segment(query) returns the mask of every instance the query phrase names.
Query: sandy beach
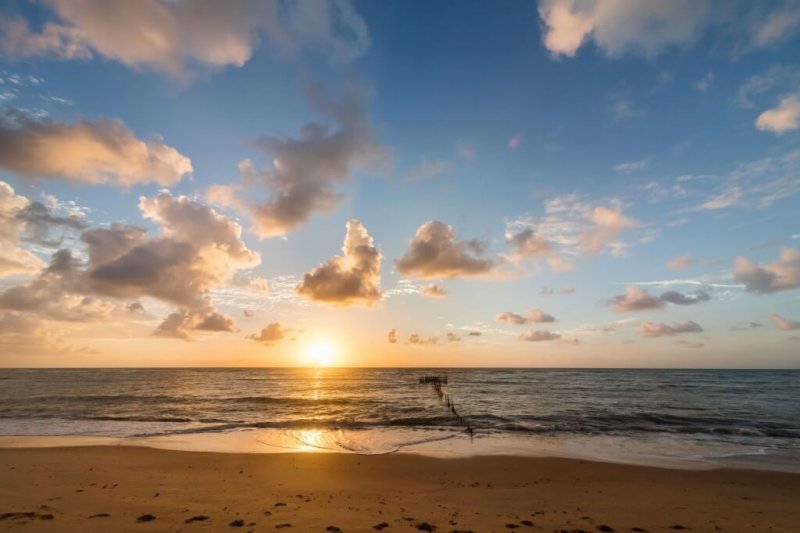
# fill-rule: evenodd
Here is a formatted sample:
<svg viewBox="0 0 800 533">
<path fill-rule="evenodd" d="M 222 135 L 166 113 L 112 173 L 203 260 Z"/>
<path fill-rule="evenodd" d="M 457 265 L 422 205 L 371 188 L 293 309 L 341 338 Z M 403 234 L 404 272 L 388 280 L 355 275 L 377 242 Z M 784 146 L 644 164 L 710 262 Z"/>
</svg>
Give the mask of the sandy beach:
<svg viewBox="0 0 800 533">
<path fill-rule="evenodd" d="M 442 532 L 559 531 L 800 531 L 800 474 L 741 470 L 676 470 L 562 459 L 497 456 L 443 459 L 407 454 L 373 456 L 315 453 L 267 454 L 232 454 L 159 450 L 139 447 L 101 446 L 0 450 L 0 529 L 32 531 L 273 531 L 438 531 Z"/>
</svg>

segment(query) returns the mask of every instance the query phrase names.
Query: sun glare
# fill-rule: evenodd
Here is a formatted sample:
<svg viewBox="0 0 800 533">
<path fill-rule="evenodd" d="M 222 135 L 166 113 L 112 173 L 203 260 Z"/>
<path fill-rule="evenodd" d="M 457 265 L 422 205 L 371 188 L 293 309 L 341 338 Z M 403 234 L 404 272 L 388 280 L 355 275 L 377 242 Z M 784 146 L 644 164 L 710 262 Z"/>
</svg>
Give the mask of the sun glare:
<svg viewBox="0 0 800 533">
<path fill-rule="evenodd" d="M 333 364 L 335 356 L 335 349 L 331 343 L 324 341 L 315 341 L 308 345 L 306 349 L 306 354 L 311 365 L 316 366 L 330 366 Z"/>
</svg>

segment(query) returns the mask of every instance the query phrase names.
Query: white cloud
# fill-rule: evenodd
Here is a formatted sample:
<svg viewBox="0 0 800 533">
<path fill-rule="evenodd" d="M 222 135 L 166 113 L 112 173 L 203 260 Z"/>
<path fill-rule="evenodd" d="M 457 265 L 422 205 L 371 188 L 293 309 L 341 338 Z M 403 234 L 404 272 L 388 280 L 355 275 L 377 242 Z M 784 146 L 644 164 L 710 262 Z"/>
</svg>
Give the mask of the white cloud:
<svg viewBox="0 0 800 533">
<path fill-rule="evenodd" d="M 35 120 L 18 111 L 6 110 L 0 113 L 0 167 L 26 178 L 58 178 L 76 182 L 94 184 L 111 182 L 124 187 L 151 182 L 164 186 L 173 185 L 192 170 L 191 160 L 173 148 L 165 144 L 158 137 L 143 141 L 136 137 L 122 122 L 112 119 L 80 120 L 72 125 L 52 120 Z"/>
<path fill-rule="evenodd" d="M 642 171 L 646 169 L 649 165 L 649 159 L 641 159 L 637 160 L 633 160 L 621 163 L 615 166 L 614 169 L 616 171 L 625 174 L 630 174 Z"/>
<path fill-rule="evenodd" d="M 292 55 L 303 49 L 316 50 L 336 61 L 348 61 L 364 53 L 370 44 L 365 23 L 348 0 L 335 0 L 327 2 L 293 2 L 238 0 L 219 2 L 215 0 L 139 0 L 132 2 L 125 0 L 48 0 L 54 16 L 45 21 L 40 31 L 31 29 L 26 19 L 5 17 L 0 18 L 0 49 L 8 58 L 47 56 L 63 59 L 88 60 L 95 54 L 133 68 L 150 68 L 184 78 L 195 67 L 218 68 L 229 66 L 242 66 L 250 59 L 263 35 L 280 51 Z"/>
<path fill-rule="evenodd" d="M 750 45 L 766 46 L 791 34 L 800 24 L 800 13 L 794 1 L 768 3 L 766 7 L 762 3 L 746 1 L 680 0 L 540 0 L 539 14 L 544 26 L 543 43 L 554 56 L 574 56 L 583 45 L 592 42 L 610 57 L 618 57 L 627 53 L 636 53 L 651 57 L 673 47 L 686 46 L 696 42 L 704 31 L 711 27 L 718 27 L 736 34 L 749 34 Z"/>
<path fill-rule="evenodd" d="M 781 98 L 778 106 L 767 110 L 761 113 L 757 118 L 755 124 L 758 129 L 762 131 L 769 131 L 779 135 L 800 128 L 800 93 L 795 93 Z"/>
</svg>

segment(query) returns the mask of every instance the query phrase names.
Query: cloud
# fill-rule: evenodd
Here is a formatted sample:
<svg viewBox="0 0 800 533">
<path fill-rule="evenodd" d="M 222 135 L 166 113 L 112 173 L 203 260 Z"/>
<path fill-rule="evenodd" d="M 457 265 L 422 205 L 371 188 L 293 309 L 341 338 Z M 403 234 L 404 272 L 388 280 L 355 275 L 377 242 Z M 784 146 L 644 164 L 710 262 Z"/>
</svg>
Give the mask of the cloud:
<svg viewBox="0 0 800 533">
<path fill-rule="evenodd" d="M 547 330 L 532 330 L 532 331 L 519 335 L 518 340 L 522 341 L 535 342 L 555 340 L 560 339 L 561 335 L 551 332 Z"/>
<path fill-rule="evenodd" d="M 251 57 L 263 34 L 282 54 L 293 55 L 304 49 L 314 49 L 337 61 L 349 61 L 364 53 L 369 46 L 369 37 L 365 23 L 348 0 L 337 0 L 329 2 L 294 2 L 231 0 L 221 3 L 214 0 L 171 1 L 151 0 L 89 0 L 78 2 L 67 0 L 48 0 L 54 16 L 45 21 L 40 31 L 32 30 L 24 18 L 0 17 L 0 51 L 11 59 L 47 56 L 70 60 L 88 60 L 95 54 L 136 69 L 150 68 L 183 78 L 194 68 L 242 67 Z"/>
<path fill-rule="evenodd" d="M 421 337 L 418 333 L 415 332 L 410 335 L 407 343 L 411 344 L 422 345 L 433 345 L 438 344 L 439 340 L 438 336 L 433 336 L 426 338 Z"/>
<path fill-rule="evenodd" d="M 450 342 L 458 342 L 462 341 L 462 337 L 459 335 L 453 332 L 447 332 L 446 337 L 449 343 Z"/>
<path fill-rule="evenodd" d="M 613 255 L 621 255 L 631 245 L 618 239 L 621 233 L 638 227 L 639 223 L 625 214 L 619 202 L 613 201 L 606 205 L 595 205 L 584 203 L 577 194 L 556 196 L 545 203 L 545 215 L 537 217 L 527 215 L 506 221 L 505 236 L 516 258 L 545 258 L 552 270 L 570 270 L 572 266 L 571 257 L 607 252 Z"/>
<path fill-rule="evenodd" d="M 520 147 L 523 141 L 523 137 L 520 133 L 509 138 L 507 142 L 507 147 L 512 150 L 515 150 Z"/>
<path fill-rule="evenodd" d="M 272 322 L 262 329 L 258 335 L 254 334 L 247 337 L 247 338 L 261 343 L 268 346 L 271 346 L 277 342 L 284 339 L 288 331 L 281 326 L 279 322 Z"/>
<path fill-rule="evenodd" d="M 640 172 L 648 168 L 649 164 L 649 159 L 641 159 L 639 160 L 633 160 L 618 164 L 614 168 L 615 171 L 625 174 L 631 174 L 635 173 Z"/>
<path fill-rule="evenodd" d="M 445 289 L 440 286 L 436 284 L 431 284 L 422 288 L 421 293 L 422 295 L 433 298 L 442 298 L 446 297 L 447 293 Z"/>
<path fill-rule="evenodd" d="M 396 344 L 398 341 L 399 334 L 397 330 L 396 329 L 392 329 L 388 332 L 387 337 L 387 342 L 391 344 Z"/>
<path fill-rule="evenodd" d="M 650 294 L 647 290 L 634 286 L 628 286 L 625 293 L 626 294 L 613 297 L 610 301 L 613 310 L 619 313 L 661 309 L 665 306 L 665 302 L 659 298 Z"/>
<path fill-rule="evenodd" d="M 737 93 L 736 102 L 739 106 L 746 108 L 752 108 L 756 106 L 755 98 L 767 93 L 779 89 L 783 91 L 794 89 L 800 84 L 800 69 L 793 67 L 789 67 L 777 65 L 764 72 L 754 75 L 749 78 L 742 84 Z"/>
<path fill-rule="evenodd" d="M 783 248 L 780 252 L 778 261 L 760 266 L 743 257 L 736 257 L 734 271 L 734 280 L 745 285 L 747 291 L 765 294 L 779 291 L 792 289 L 800 287 L 800 248 Z"/>
<path fill-rule="evenodd" d="M 141 197 L 138 205 L 144 217 L 161 226 L 161 236 L 148 238 L 144 229 L 114 223 L 108 228 L 96 228 L 85 231 L 81 238 L 87 246 L 89 255 L 88 277 L 94 289 L 103 294 L 120 298 L 133 298 L 148 296 L 191 309 L 199 310 L 207 307 L 207 295 L 209 291 L 230 281 L 236 270 L 251 268 L 260 263 L 260 255 L 248 249 L 241 239 L 241 227 L 210 208 L 185 196 L 175 197 L 165 191 L 151 198 Z"/>
<path fill-rule="evenodd" d="M 210 201 L 246 211 L 254 223 L 260 237 L 280 236 L 306 223 L 314 214 L 329 212 L 339 204 L 342 198 L 336 187 L 347 182 L 355 168 L 380 168 L 388 159 L 388 154 L 373 137 L 364 108 L 368 99 L 367 89 L 353 81 L 338 99 L 333 99 L 317 84 L 308 84 L 308 96 L 312 107 L 331 119 L 336 125 L 335 130 L 316 121 L 304 124 L 298 138 L 266 136 L 256 139 L 256 146 L 273 157 L 273 167 L 257 170 L 249 159 L 239 163 L 244 183 L 236 185 L 212 186 L 207 194 Z M 267 201 L 255 201 L 253 188 L 265 187 L 271 196 Z"/>
<path fill-rule="evenodd" d="M 777 314 L 771 314 L 769 317 L 772 322 L 781 330 L 787 331 L 794 330 L 800 330 L 800 321 L 795 321 L 787 319 Z"/>
<path fill-rule="evenodd" d="M 16 274 L 35 272 L 43 267 L 44 263 L 35 255 L 21 246 L 21 239 L 26 226 L 19 216 L 29 205 L 28 199 L 15 193 L 14 189 L 6 182 L 0 181 L 0 278 Z"/>
<path fill-rule="evenodd" d="M 528 321 L 527 317 L 511 312 L 505 312 L 497 316 L 497 320 L 508 324 L 521 325 L 526 324 Z"/>
<path fill-rule="evenodd" d="M 703 302 L 709 301 L 711 297 L 708 293 L 699 290 L 691 294 L 686 294 L 676 291 L 668 291 L 663 293 L 660 297 L 663 301 L 678 305 L 692 305 Z"/>
<path fill-rule="evenodd" d="M 633 119 L 642 115 L 643 111 L 637 107 L 630 99 L 622 98 L 618 98 L 612 102 L 610 110 L 614 120 L 618 122 L 620 121 Z"/>
<path fill-rule="evenodd" d="M 412 168 L 407 175 L 408 179 L 415 181 L 419 181 L 449 172 L 451 167 L 449 162 L 445 160 L 433 160 L 423 157 L 419 165 Z"/>
<path fill-rule="evenodd" d="M 43 319 L 68 322 L 87 322 L 109 318 L 116 307 L 114 303 L 87 293 L 84 286 L 79 262 L 74 258 L 70 250 L 65 249 L 55 252 L 52 256 L 50 262 L 34 279 L 5 289 L 0 295 L 0 309 L 24 313 L 33 319 Z"/>
<path fill-rule="evenodd" d="M 144 141 L 139 139 L 120 121 L 107 118 L 92 120 L 81 119 L 72 125 L 48 119 L 34 120 L 16 110 L 0 111 L 0 167 L 26 179 L 37 178 L 51 178 L 90 184 L 111 183 L 125 187 L 143 183 L 154 183 L 164 186 L 172 185 L 180 181 L 181 177 L 192 172 L 191 160 L 157 138 Z"/>
<path fill-rule="evenodd" d="M 666 262 L 665 266 L 670 269 L 675 270 L 685 269 L 697 261 L 690 255 L 686 254 L 681 256 L 676 257 Z"/>
<path fill-rule="evenodd" d="M 497 320 L 508 324 L 521 325 L 529 323 L 548 323 L 557 321 L 552 315 L 546 313 L 540 309 L 530 309 L 525 316 L 511 312 L 505 312 L 497 316 Z"/>
<path fill-rule="evenodd" d="M 671 48 L 689 45 L 697 41 L 705 30 L 713 26 L 731 30 L 736 35 L 749 35 L 750 46 L 766 46 L 786 37 L 800 25 L 800 16 L 794 2 L 770 3 L 767 8 L 756 2 L 715 2 L 711 0 L 673 0 L 669 2 L 629 0 L 542 0 L 539 4 L 539 15 L 544 25 L 543 44 L 555 56 L 573 57 L 583 45 L 592 42 L 609 57 L 619 57 L 627 53 L 636 53 L 651 57 Z"/>
<path fill-rule="evenodd" d="M 229 318 L 215 311 L 208 301 L 208 307 L 201 309 L 180 309 L 168 315 L 152 334 L 156 336 L 188 340 L 192 339 L 192 332 L 200 331 L 209 332 L 218 332 L 223 331 L 228 332 L 237 331 L 234 322 Z"/>
<path fill-rule="evenodd" d="M 781 99 L 778 106 L 764 111 L 758 116 L 755 122 L 756 128 L 762 131 L 769 131 L 779 135 L 800 128 L 800 93 L 796 93 L 785 96 Z"/>
<path fill-rule="evenodd" d="M 398 271 L 405 276 L 426 279 L 487 276 L 500 264 L 500 260 L 479 257 L 485 253 L 486 244 L 482 241 L 476 240 L 462 241 L 457 239 L 451 226 L 439 221 L 427 221 L 418 228 L 406 251 L 402 257 L 394 262 Z"/>
<path fill-rule="evenodd" d="M 348 222 L 341 256 L 336 256 L 305 275 L 303 280 L 297 287 L 297 293 L 312 300 L 339 306 L 345 306 L 357 304 L 370 306 L 381 299 L 380 274 L 381 254 L 374 245 L 373 240 L 361 222 L 354 219 Z"/>
<path fill-rule="evenodd" d="M 710 88 L 712 84 L 714 79 L 714 74 L 711 72 L 709 72 L 699 80 L 695 85 L 696 89 L 703 93 L 707 93 Z"/>
<path fill-rule="evenodd" d="M 650 322 L 643 323 L 640 327 L 640 332 L 643 337 L 651 337 L 670 336 L 678 334 L 703 332 L 703 328 L 694 321 L 689 321 L 682 323 L 675 323 L 669 324 Z"/>
</svg>

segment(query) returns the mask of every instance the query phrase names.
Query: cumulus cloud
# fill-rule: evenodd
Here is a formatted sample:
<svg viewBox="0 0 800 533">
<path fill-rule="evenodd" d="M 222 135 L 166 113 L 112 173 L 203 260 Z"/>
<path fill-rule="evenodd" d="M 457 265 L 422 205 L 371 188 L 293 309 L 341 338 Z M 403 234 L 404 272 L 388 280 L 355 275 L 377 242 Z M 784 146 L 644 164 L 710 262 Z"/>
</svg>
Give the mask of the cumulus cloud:
<svg viewBox="0 0 800 533">
<path fill-rule="evenodd" d="M 610 301 L 613 310 L 620 313 L 629 312 L 635 312 L 639 311 L 661 309 L 665 306 L 665 302 L 659 298 L 650 294 L 647 290 L 634 286 L 628 286 L 625 293 L 626 294 L 613 297 Z"/>
<path fill-rule="evenodd" d="M 535 342 L 556 340 L 561 339 L 561 335 L 551 332 L 547 330 L 533 330 L 522 334 L 517 338 L 521 341 Z"/>
<path fill-rule="evenodd" d="M 621 233 L 639 226 L 638 222 L 625 214 L 619 202 L 614 201 L 606 205 L 593 205 L 585 202 L 576 194 L 558 196 L 545 203 L 545 215 L 538 217 L 526 215 L 506 222 L 505 234 L 514 258 L 545 258 L 552 270 L 568 270 L 572 268 L 572 258 L 581 255 L 591 255 L 607 251 L 613 255 L 621 255 L 631 245 L 619 239 Z"/>
<path fill-rule="evenodd" d="M 341 256 L 336 256 L 306 274 L 296 290 L 299 294 L 312 300 L 339 306 L 345 306 L 357 304 L 370 306 L 381 299 L 380 274 L 381 254 L 374 244 L 372 238 L 360 221 L 353 219 L 348 222 Z"/>
<path fill-rule="evenodd" d="M 0 111 L 0 167 L 24 178 L 52 178 L 90 184 L 111 183 L 126 187 L 141 183 L 154 183 L 164 186 L 173 185 L 192 170 L 191 161 L 174 148 L 165 144 L 158 137 L 142 141 L 120 121 L 107 118 L 92 120 L 83 119 L 71 124 L 48 119 L 35 120 L 16 110 Z"/>
<path fill-rule="evenodd" d="M 800 248 L 783 248 L 780 252 L 778 261 L 760 266 L 743 257 L 736 257 L 734 271 L 734 280 L 745 285 L 745 289 L 750 292 L 763 293 L 769 293 L 796 288 L 800 287 Z"/>
<path fill-rule="evenodd" d="M 388 154 L 373 137 L 365 109 L 369 91 L 363 86 L 352 82 L 338 99 L 333 99 L 317 84 L 310 84 L 308 89 L 310 105 L 335 123 L 335 129 L 315 121 L 304 125 L 298 138 L 266 136 L 256 139 L 256 145 L 274 158 L 272 168 L 257 169 L 249 159 L 239 163 L 243 179 L 241 184 L 210 187 L 208 194 L 209 201 L 245 210 L 252 220 L 259 235 L 263 237 L 280 236 L 306 223 L 314 214 L 329 212 L 343 199 L 337 187 L 347 182 L 355 169 L 378 169 L 388 161 Z M 264 187 L 271 196 L 265 201 L 254 200 L 255 190 Z"/>
<path fill-rule="evenodd" d="M 686 294 L 676 291 L 668 291 L 661 294 L 660 299 L 666 302 L 678 305 L 692 305 L 710 300 L 710 295 L 704 291 L 698 290 L 691 294 Z"/>
<path fill-rule="evenodd" d="M 387 337 L 387 342 L 391 344 L 396 344 L 398 341 L 399 334 L 397 330 L 396 329 L 392 329 L 388 332 Z"/>
<path fill-rule="evenodd" d="M 225 218 L 209 207 L 184 196 L 175 197 L 165 191 L 151 198 L 141 197 L 138 205 L 144 217 L 161 226 L 161 236 L 148 237 L 143 229 L 114 223 L 108 228 L 94 228 L 83 233 L 82 239 L 87 246 L 89 255 L 88 278 L 95 291 L 119 298 L 133 298 L 149 296 L 190 309 L 206 309 L 208 291 L 229 282 L 236 270 L 255 267 L 260 261 L 259 255 L 249 249 L 241 239 L 241 226 Z"/>
<path fill-rule="evenodd" d="M 486 252 L 486 243 L 476 239 L 465 241 L 457 239 L 451 226 L 439 221 L 427 221 L 418 228 L 406 251 L 402 257 L 394 262 L 398 271 L 405 276 L 426 279 L 488 276 L 502 262 L 498 259 L 480 257 Z"/>
<path fill-rule="evenodd" d="M 443 298 L 447 296 L 447 291 L 442 287 L 436 284 L 425 285 L 421 290 L 421 294 L 428 297 L 435 298 Z"/>
<path fill-rule="evenodd" d="M 666 262 L 666 267 L 673 270 L 677 270 L 684 269 L 696 262 L 696 260 L 690 255 L 686 254 L 681 256 L 676 257 Z"/>
<path fill-rule="evenodd" d="M 703 328 L 697 323 L 693 321 L 688 321 L 683 323 L 675 323 L 669 324 L 650 322 L 645 322 L 640 325 L 640 332 L 643 337 L 651 337 L 670 336 L 678 334 L 703 332 Z"/>
<path fill-rule="evenodd" d="M 262 329 L 259 334 L 254 334 L 247 337 L 250 339 L 256 341 L 268 346 L 271 346 L 277 342 L 283 340 L 287 334 L 287 330 L 282 327 L 279 322 L 272 322 Z"/>
<path fill-rule="evenodd" d="M 574 56 L 583 45 L 592 42 L 610 57 L 618 57 L 629 52 L 652 56 L 672 47 L 689 45 L 698 40 L 703 31 L 713 26 L 732 29 L 736 34 L 748 34 L 749 46 L 766 46 L 786 37 L 800 26 L 800 15 L 795 2 L 774 2 L 767 6 L 745 1 L 718 2 L 711 0 L 673 0 L 668 2 L 631 0 L 542 0 L 539 4 L 539 14 L 544 26 L 543 43 L 554 56 Z"/>
<path fill-rule="evenodd" d="M 800 330 L 800 321 L 796 321 L 787 319 L 777 314 L 771 314 L 769 317 L 770 319 L 779 329 L 787 331 L 792 330 Z"/>
<path fill-rule="evenodd" d="M 755 122 L 756 128 L 762 131 L 769 131 L 779 135 L 800 128 L 800 93 L 796 93 L 783 97 L 780 101 L 777 107 L 763 111 L 757 118 Z"/>
<path fill-rule="evenodd" d="M 348 0 L 337 0 L 329 2 L 295 2 L 231 0 L 221 3 L 214 0 L 140 0 L 133 2 L 122 0 L 48 0 L 52 14 L 39 30 L 32 29 L 24 18 L 3 16 L 0 20 L 0 50 L 6 57 L 17 58 L 48 56 L 64 59 L 91 59 L 95 54 L 133 68 L 150 68 L 181 77 L 186 76 L 193 67 L 218 68 L 228 66 L 243 66 L 250 58 L 263 35 L 282 53 L 295 54 L 304 48 L 317 50 L 337 61 L 348 61 L 362 54 L 370 46 L 366 24 Z"/>
<path fill-rule="evenodd" d="M 114 303 L 86 292 L 79 261 L 74 258 L 70 250 L 64 249 L 56 252 L 52 256 L 50 262 L 35 278 L 27 282 L 7 288 L 0 295 L 0 309 L 24 313 L 31 318 L 70 322 L 85 322 L 109 318 L 115 307 Z"/>
<path fill-rule="evenodd" d="M 190 340 L 193 332 L 200 331 L 210 332 L 231 331 L 237 331 L 234 322 L 229 318 L 216 312 L 208 300 L 206 308 L 198 309 L 180 309 L 168 315 L 156 329 L 153 333 L 156 336 L 175 338 Z"/>
</svg>

